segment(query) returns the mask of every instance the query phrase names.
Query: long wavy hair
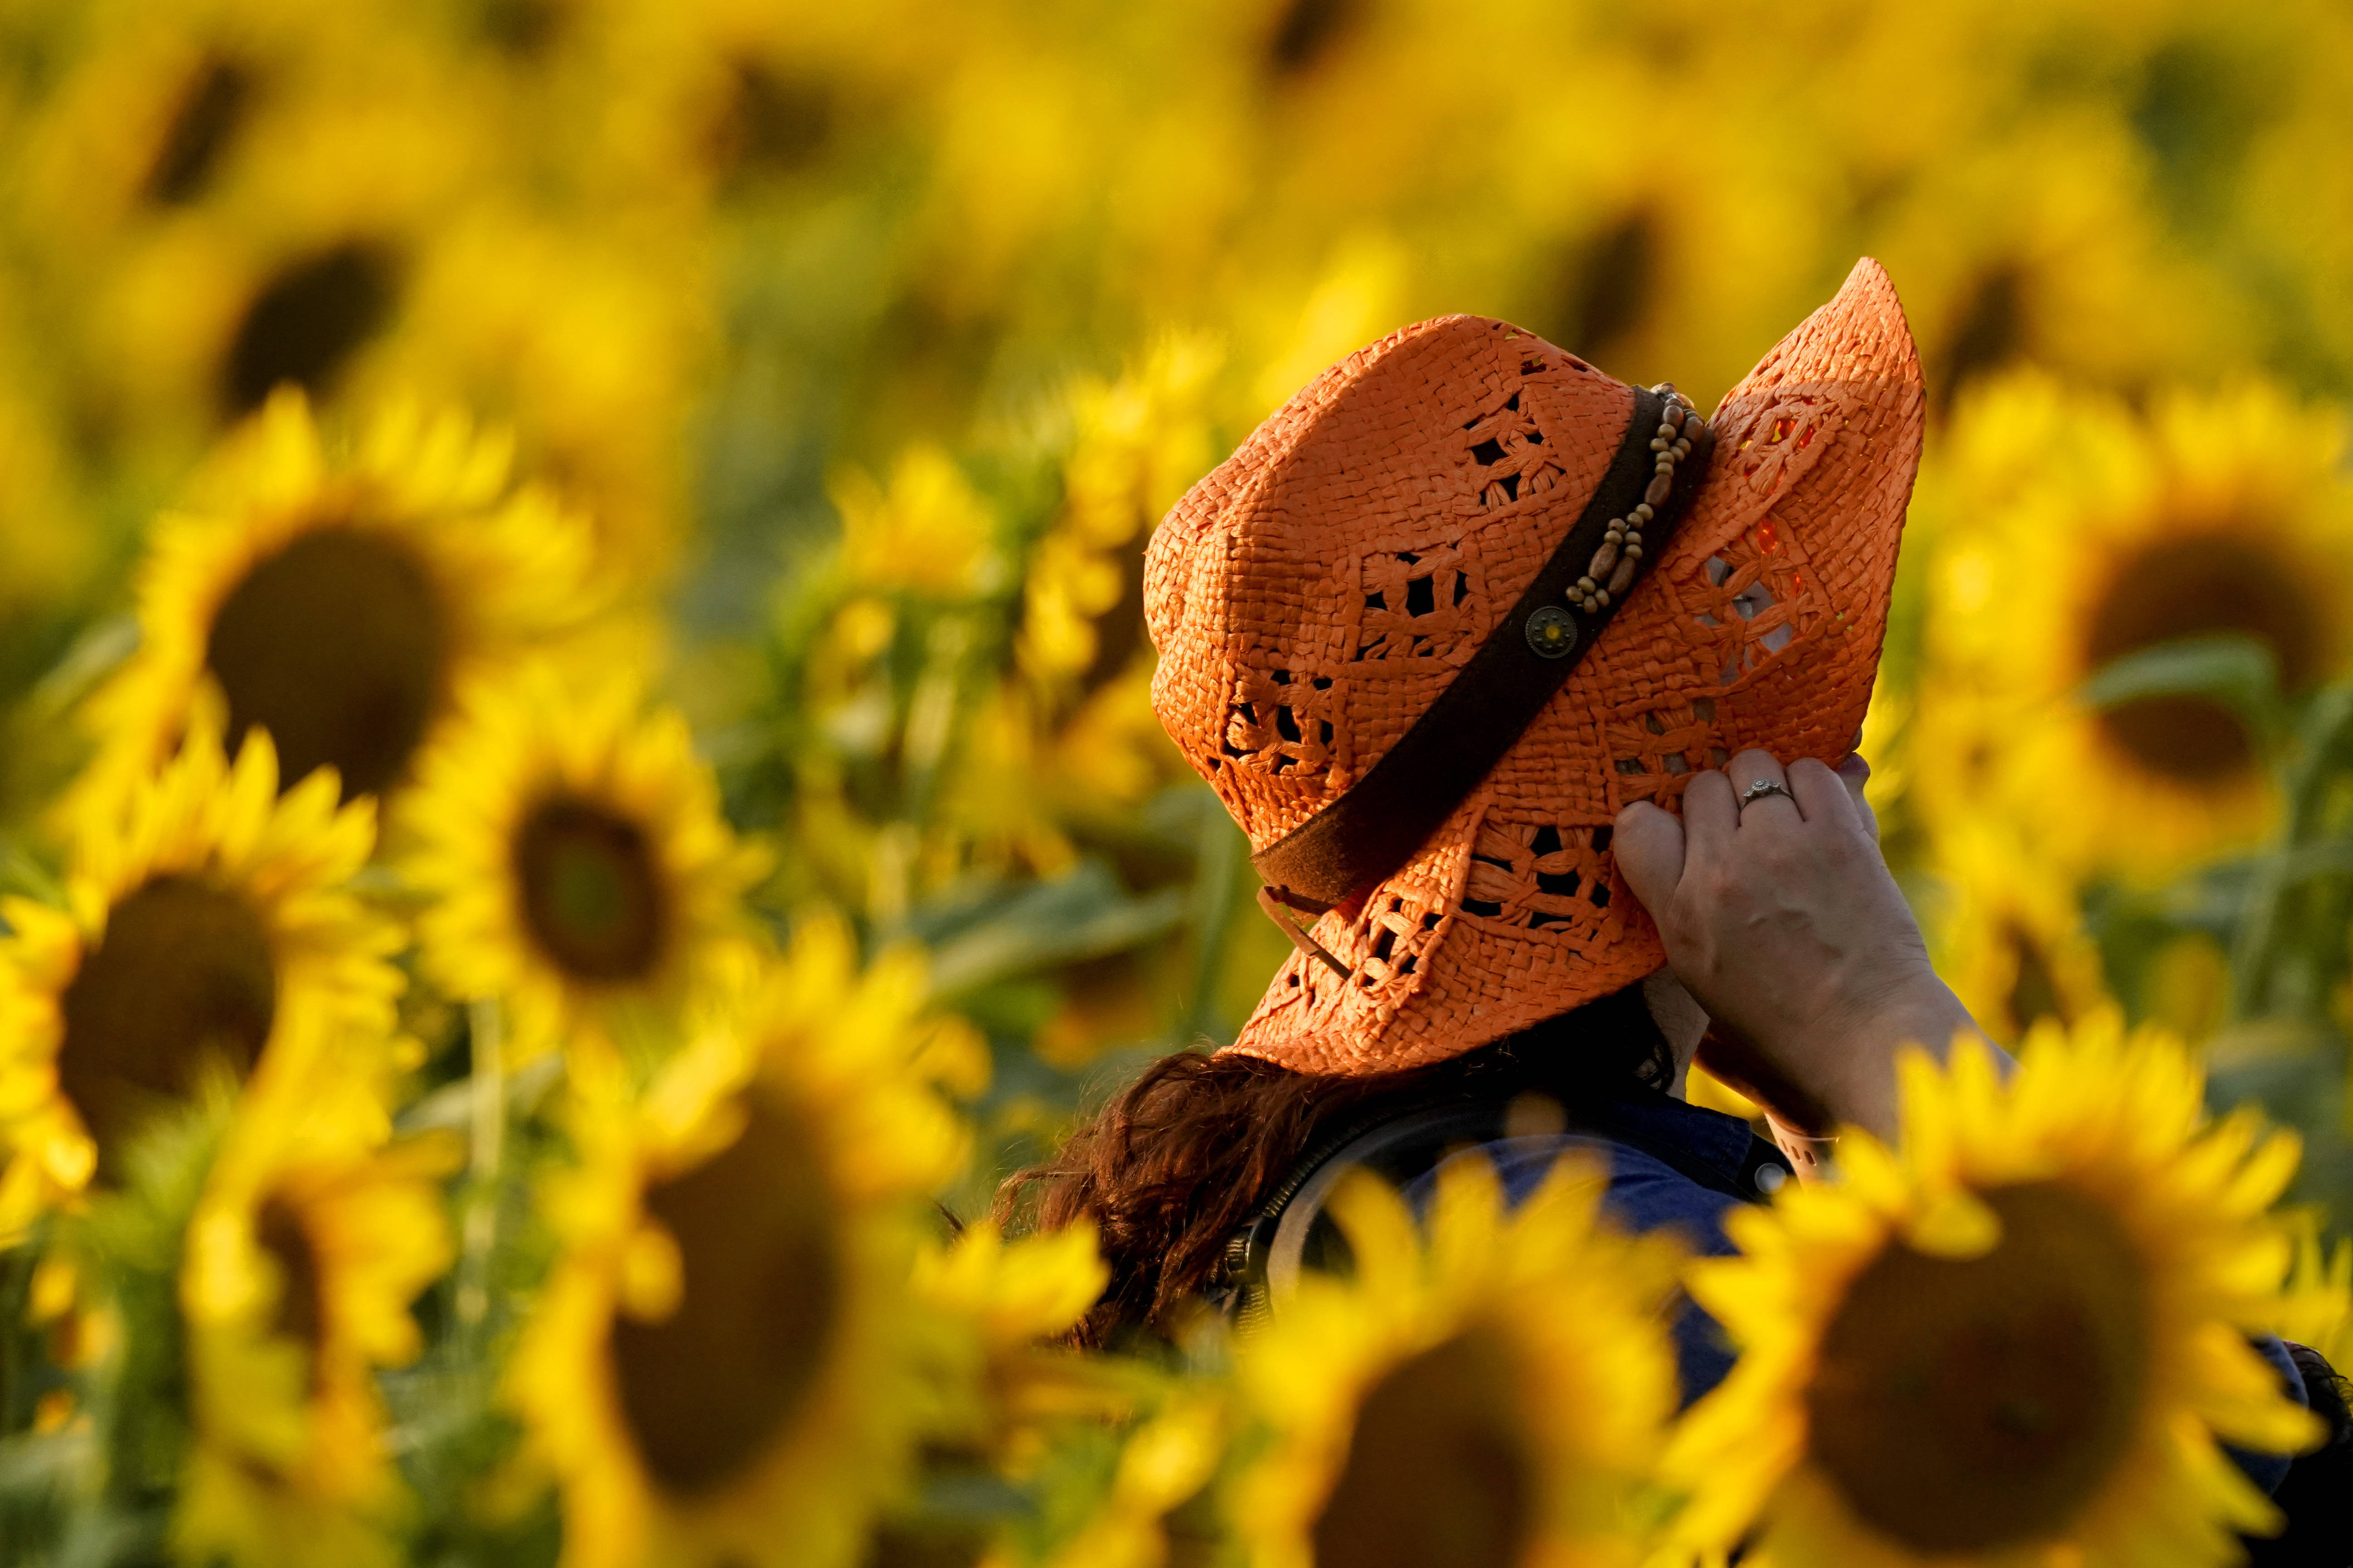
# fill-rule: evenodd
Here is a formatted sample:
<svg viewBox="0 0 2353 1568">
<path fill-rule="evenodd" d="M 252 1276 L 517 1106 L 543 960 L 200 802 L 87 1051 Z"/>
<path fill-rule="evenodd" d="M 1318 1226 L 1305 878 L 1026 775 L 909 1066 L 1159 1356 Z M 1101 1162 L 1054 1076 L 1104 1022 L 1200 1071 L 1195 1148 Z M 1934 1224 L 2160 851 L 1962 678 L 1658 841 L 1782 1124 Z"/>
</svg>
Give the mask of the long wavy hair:
<svg viewBox="0 0 2353 1568">
<path fill-rule="evenodd" d="M 1377 1101 L 1460 1091 L 1506 1100 L 1529 1090 L 1551 1096 L 1574 1116 L 1577 1106 L 1643 1084 L 1662 1091 L 1672 1082 L 1674 1058 L 1637 984 L 1443 1063 L 1393 1073 L 1347 1077 L 1301 1073 L 1249 1057 L 1182 1052 L 1155 1061 L 1079 1126 L 1051 1159 L 1006 1180 L 995 1207 L 1001 1223 L 1049 1230 L 1092 1216 L 1111 1273 L 1107 1289 L 1071 1338 L 1097 1348 L 1145 1334 L 1167 1338 L 1184 1307 L 1212 1283 L 1228 1237 L 1249 1219 L 1325 1128 L 1372 1111 Z"/>
</svg>

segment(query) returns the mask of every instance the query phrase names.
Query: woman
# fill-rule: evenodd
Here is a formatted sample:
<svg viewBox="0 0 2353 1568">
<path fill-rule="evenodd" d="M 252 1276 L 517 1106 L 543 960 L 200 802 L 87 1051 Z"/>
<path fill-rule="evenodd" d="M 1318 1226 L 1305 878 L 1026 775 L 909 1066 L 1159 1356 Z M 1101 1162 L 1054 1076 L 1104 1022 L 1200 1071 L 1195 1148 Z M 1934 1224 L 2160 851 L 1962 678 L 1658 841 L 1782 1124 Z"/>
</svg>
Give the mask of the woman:
<svg viewBox="0 0 2353 1568">
<path fill-rule="evenodd" d="M 1895 1131 L 1894 1051 L 1909 1040 L 1941 1052 L 1972 1020 L 1930 969 L 1918 932 L 1879 855 L 1854 746 L 1873 683 L 1924 419 L 1920 367 L 1892 286 L 1867 259 L 1704 420 L 1670 388 L 1632 388 L 1504 322 L 1453 316 L 1408 328 L 1324 372 L 1177 504 L 1151 539 L 1145 573 L 1158 717 L 1250 837 L 1267 909 L 1297 947 L 1231 1047 L 1159 1061 L 1006 1198 L 1035 1193 L 1045 1225 L 1092 1214 L 1113 1275 L 1083 1337 L 1176 1336 L 1205 1307 L 1250 1316 L 1344 1243 L 1318 1217 L 1339 1173 L 1366 1165 L 1423 1194 L 1447 1152 L 1472 1143 L 1523 1194 L 1572 1145 L 1607 1157 L 1609 1205 L 1631 1226 L 1679 1225 L 1704 1250 L 1725 1251 L 1721 1215 L 1810 1166 L 1837 1124 Z M 1685 1071 L 1698 1055 L 1770 1109 L 1779 1150 L 1680 1098 Z M 1687 1400 L 1713 1386 L 1730 1364 L 1707 1323 L 1688 1309 L 1677 1330 Z"/>
<path fill-rule="evenodd" d="M 1166 1332 L 1201 1299 L 1251 1311 L 1336 1243 L 1314 1212 L 1340 1169 L 1365 1163 L 1410 1185 L 1450 1144 L 1493 1142 L 1510 1183 L 1528 1184 L 1569 1141 L 1608 1144 L 1614 1204 L 1636 1224 L 1678 1223 L 1718 1249 L 1723 1208 L 1777 1183 L 1840 1121 L 1892 1131 L 1894 1047 L 1908 1038 L 1942 1047 L 1969 1019 L 1937 979 L 1875 847 L 1852 745 L 1867 705 L 1923 425 L 1919 365 L 1885 275 L 1864 261 L 1837 297 L 1778 346 L 1706 421 L 1670 389 L 1635 389 L 1504 323 L 1458 316 L 1409 327 L 1319 376 L 1176 507 L 1151 540 L 1145 574 L 1159 717 L 1251 838 L 1265 905 L 1299 949 L 1227 1051 L 1160 1061 L 1022 1185 L 1039 1187 L 1045 1222 L 1092 1212 L 1114 1275 L 1088 1333 Z M 1712 1065 L 1772 1106 L 1788 1157 L 1752 1141 L 1746 1123 L 1683 1104 L 1680 1087 L 1705 1034 Z M 1685 1327 L 1686 1384 L 1703 1387 L 1723 1370 L 1712 1335 Z"/>
</svg>

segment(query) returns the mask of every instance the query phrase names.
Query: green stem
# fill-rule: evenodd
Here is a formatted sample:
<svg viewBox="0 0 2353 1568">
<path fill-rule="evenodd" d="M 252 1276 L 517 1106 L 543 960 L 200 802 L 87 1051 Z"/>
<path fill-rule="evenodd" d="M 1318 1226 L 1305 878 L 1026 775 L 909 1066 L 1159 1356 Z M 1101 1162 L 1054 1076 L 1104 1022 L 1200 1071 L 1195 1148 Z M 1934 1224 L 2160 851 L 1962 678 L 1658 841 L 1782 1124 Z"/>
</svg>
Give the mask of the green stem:
<svg viewBox="0 0 2353 1568">
<path fill-rule="evenodd" d="M 494 998 L 472 1002 L 470 1011 L 471 1042 L 470 1189 L 462 1225 L 460 1269 L 457 1300 L 458 1318 L 470 1329 L 478 1328 L 488 1316 L 491 1257 L 496 1239 L 499 1171 L 502 1159 L 507 1102 L 501 1012 Z"/>
<path fill-rule="evenodd" d="M 2297 742 L 2280 772 L 2287 809 L 2278 852 L 2263 858 L 2247 895 L 2232 952 L 2232 1017 L 2242 1020 L 2262 1015 L 2272 1002 L 2272 983 L 2285 928 L 2284 906 L 2301 881 L 2297 851 L 2316 837 L 2327 793 L 2342 754 L 2353 744 L 2353 686 L 2339 685 L 2322 691 L 2314 699 Z"/>
<path fill-rule="evenodd" d="M 1229 941 L 1247 841 L 1216 801 L 1206 802 L 1198 843 L 1192 919 L 1197 942 L 1191 998 L 1184 1023 L 1183 1041 L 1220 1034 L 1222 1021 L 1217 1016 L 1217 997 Z"/>
</svg>

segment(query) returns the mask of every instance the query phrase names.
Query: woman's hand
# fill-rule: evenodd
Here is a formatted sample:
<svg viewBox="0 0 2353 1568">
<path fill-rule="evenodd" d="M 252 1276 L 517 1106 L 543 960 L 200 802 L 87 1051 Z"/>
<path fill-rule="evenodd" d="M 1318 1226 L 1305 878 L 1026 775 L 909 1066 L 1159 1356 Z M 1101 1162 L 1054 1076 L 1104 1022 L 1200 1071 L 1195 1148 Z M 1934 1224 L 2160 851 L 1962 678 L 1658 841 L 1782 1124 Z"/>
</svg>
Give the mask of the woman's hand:
<svg viewBox="0 0 2353 1568">
<path fill-rule="evenodd" d="M 1932 969 L 1919 931 L 1877 848 L 1875 824 L 1860 793 L 1868 767 L 1853 757 L 1837 772 L 1810 757 L 1784 768 L 1768 753 L 1751 750 L 1691 780 L 1680 818 L 1644 801 L 1619 814 L 1612 847 L 1627 882 L 1658 923 L 1672 968 L 1715 1020 L 1702 1056 L 1709 1069 L 1760 1100 L 1779 1121 L 1805 1135 L 1825 1136 L 1845 1122 L 1893 1139 L 1898 1120 L 1894 1053 L 1912 1041 L 1942 1057 L 1957 1031 L 1977 1026 Z M 1742 808 L 1737 795 L 1760 779 L 1782 784 L 1789 794 L 1759 795 Z"/>
</svg>

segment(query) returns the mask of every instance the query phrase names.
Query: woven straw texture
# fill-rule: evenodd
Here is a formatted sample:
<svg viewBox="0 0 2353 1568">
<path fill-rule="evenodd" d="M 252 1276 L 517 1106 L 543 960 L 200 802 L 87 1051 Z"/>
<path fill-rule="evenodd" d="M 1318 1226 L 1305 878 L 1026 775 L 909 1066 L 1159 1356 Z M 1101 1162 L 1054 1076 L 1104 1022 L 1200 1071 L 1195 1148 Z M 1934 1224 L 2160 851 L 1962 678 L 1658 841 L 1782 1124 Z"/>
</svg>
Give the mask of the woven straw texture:
<svg viewBox="0 0 2353 1568">
<path fill-rule="evenodd" d="M 1322 916 L 1314 936 L 1352 970 L 1345 979 L 1300 953 L 1286 962 L 1231 1049 L 1311 1072 L 1359 1074 L 1423 1065 L 1471 1049 L 1635 982 L 1664 963 L 1657 931 L 1620 879 L 1608 847 L 1614 814 L 1638 798 L 1677 809 L 1689 775 L 1748 747 L 1837 762 L 1857 739 L 1878 660 L 1905 507 L 1919 458 L 1925 404 L 1917 357 L 1891 282 L 1865 258 L 1834 298 L 1776 346 L 1715 411 L 1717 447 L 1705 483 L 1663 557 L 1523 737 L 1409 864 L 1359 901 Z M 1605 472 L 1632 409 L 1632 390 L 1545 341 L 1493 320 L 1453 315 L 1407 328 L 1321 374 L 1175 507 L 1150 541 L 1145 584 L 1159 719 L 1259 849 L 1277 840 L 1359 779 L 1435 698 L 1532 580 Z"/>
</svg>

